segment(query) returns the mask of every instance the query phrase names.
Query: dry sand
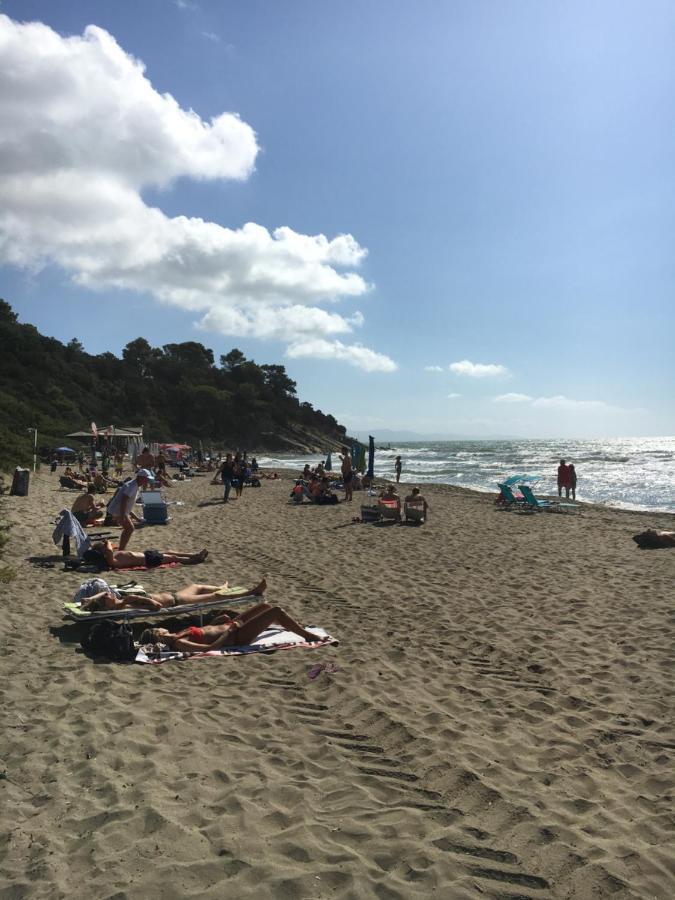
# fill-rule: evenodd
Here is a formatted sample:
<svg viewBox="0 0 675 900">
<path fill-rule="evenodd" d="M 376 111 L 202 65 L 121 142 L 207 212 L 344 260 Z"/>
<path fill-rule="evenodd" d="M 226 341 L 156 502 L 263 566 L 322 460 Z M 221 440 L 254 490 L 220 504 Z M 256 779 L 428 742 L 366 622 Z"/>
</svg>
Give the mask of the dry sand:
<svg viewBox="0 0 675 900">
<path fill-rule="evenodd" d="M 324 626 L 342 641 L 337 648 L 147 666 L 96 663 L 77 651 L 81 626 L 62 623 L 60 605 L 83 579 L 75 573 L 33 567 L 27 557 L 52 554 L 50 517 L 74 498 L 57 490 L 56 476 L 35 476 L 29 498 L 6 497 L 3 509 L 13 528 L 4 561 L 17 569 L 17 578 L 3 589 L 1 805 L 2 898 L 383 898 L 672 898 L 675 894 L 673 851 L 672 609 L 675 550 L 639 552 L 630 536 L 647 526 L 673 529 L 673 517 L 586 507 L 582 517 L 498 512 L 489 496 L 447 487 L 428 487 L 432 516 L 423 528 L 353 524 L 362 497 L 333 508 L 287 505 L 291 481 L 267 482 L 224 508 L 207 477 L 175 487 L 169 496 L 183 501 L 169 525 L 136 532 L 130 548 L 211 549 L 207 565 L 140 573 L 148 589 L 173 588 L 193 581 L 247 584 L 267 574 L 269 597 L 306 623 Z M 309 668 L 320 661 L 337 663 L 340 671 L 309 680 Z"/>
</svg>

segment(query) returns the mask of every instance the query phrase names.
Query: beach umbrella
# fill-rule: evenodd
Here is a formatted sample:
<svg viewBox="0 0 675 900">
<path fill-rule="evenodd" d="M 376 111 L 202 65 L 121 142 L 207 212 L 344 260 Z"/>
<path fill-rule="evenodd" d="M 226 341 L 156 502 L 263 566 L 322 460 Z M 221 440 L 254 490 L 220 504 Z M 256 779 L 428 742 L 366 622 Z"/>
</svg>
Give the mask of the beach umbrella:
<svg viewBox="0 0 675 900">
<path fill-rule="evenodd" d="M 374 438 L 373 436 L 369 436 L 368 458 L 367 475 L 371 480 L 374 476 L 374 455 L 375 451 Z"/>
<path fill-rule="evenodd" d="M 57 447 L 55 452 L 60 453 L 73 453 L 74 455 L 75 451 L 71 448 L 67 447 L 59 447 L 58 449 Z"/>
<path fill-rule="evenodd" d="M 365 445 L 359 444 L 358 456 L 356 466 L 357 472 L 364 473 L 366 470 L 366 449 Z"/>
<path fill-rule="evenodd" d="M 326 459 L 324 467 L 325 472 L 326 471 L 332 471 L 332 457 L 331 452 L 329 449 Z"/>
</svg>

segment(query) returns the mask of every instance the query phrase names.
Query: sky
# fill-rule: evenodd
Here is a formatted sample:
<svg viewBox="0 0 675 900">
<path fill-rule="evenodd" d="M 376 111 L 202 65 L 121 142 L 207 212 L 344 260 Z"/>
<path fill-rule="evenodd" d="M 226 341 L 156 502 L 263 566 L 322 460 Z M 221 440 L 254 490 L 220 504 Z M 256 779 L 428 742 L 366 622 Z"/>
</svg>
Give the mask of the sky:
<svg viewBox="0 0 675 900">
<path fill-rule="evenodd" d="M 675 433 L 675 127 L 675 6 L 670 1 L 480 0 L 353 0 L 337 5 L 311 0 L 143 0 L 6 0 L 0 3 L 0 294 L 24 321 L 65 342 L 76 336 L 90 353 L 115 352 L 142 335 L 154 346 L 196 339 L 220 355 L 236 347 L 258 363 L 282 363 L 297 384 L 299 398 L 333 415 L 352 432 L 406 431 L 476 437 L 595 437 Z"/>
</svg>

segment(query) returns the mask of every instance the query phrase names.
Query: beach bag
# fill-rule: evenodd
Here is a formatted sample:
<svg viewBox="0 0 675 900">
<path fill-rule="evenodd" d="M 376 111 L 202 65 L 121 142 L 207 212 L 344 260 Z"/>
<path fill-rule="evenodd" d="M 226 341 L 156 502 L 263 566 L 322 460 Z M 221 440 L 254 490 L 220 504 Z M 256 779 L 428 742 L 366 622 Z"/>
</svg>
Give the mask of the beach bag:
<svg viewBox="0 0 675 900">
<path fill-rule="evenodd" d="M 136 649 L 134 645 L 132 628 L 127 624 L 113 622 L 109 620 L 94 623 L 81 642 L 82 648 L 89 654 L 96 657 L 105 657 L 113 661 L 121 662 L 134 660 L 136 656 Z"/>
<path fill-rule="evenodd" d="M 100 578 L 93 578 L 84 582 L 76 592 L 73 599 L 75 603 L 80 603 L 84 600 L 97 594 L 106 591 L 110 591 L 110 585 L 104 580 Z"/>
</svg>

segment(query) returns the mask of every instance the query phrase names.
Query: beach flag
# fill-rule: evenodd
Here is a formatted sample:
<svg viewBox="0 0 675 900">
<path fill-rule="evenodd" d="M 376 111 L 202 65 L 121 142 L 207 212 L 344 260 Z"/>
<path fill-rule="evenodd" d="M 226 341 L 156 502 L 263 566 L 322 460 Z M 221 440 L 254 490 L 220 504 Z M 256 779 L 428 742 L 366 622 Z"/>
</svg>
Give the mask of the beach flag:
<svg viewBox="0 0 675 900">
<path fill-rule="evenodd" d="M 324 467 L 325 471 L 332 471 L 332 457 L 331 452 L 329 449 L 326 459 Z"/>
<path fill-rule="evenodd" d="M 373 436 L 369 436 L 368 458 L 367 475 L 371 480 L 374 476 L 374 455 L 375 451 L 374 438 Z"/>
</svg>

